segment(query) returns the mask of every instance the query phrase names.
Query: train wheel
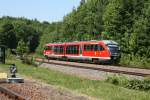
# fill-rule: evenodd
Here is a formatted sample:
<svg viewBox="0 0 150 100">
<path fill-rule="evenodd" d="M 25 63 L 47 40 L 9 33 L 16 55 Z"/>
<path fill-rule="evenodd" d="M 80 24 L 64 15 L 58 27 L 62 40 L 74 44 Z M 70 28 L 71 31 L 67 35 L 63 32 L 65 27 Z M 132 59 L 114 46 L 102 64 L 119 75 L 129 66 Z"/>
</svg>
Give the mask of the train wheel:
<svg viewBox="0 0 150 100">
<path fill-rule="evenodd" d="M 92 58 L 92 62 L 98 64 L 99 63 L 99 59 L 96 58 Z"/>
<path fill-rule="evenodd" d="M 120 61 L 120 59 L 115 59 L 117 60 L 111 60 L 111 64 L 114 65 L 118 65 Z"/>
</svg>

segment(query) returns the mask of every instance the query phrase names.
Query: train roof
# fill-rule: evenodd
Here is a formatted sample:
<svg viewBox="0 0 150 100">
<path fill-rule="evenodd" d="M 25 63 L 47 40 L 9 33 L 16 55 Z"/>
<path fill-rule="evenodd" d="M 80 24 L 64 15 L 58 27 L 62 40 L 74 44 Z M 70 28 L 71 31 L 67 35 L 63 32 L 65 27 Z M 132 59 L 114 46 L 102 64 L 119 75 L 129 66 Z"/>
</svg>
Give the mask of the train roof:
<svg viewBox="0 0 150 100">
<path fill-rule="evenodd" d="M 103 44 L 108 44 L 106 45 L 110 44 L 114 44 L 118 45 L 118 43 L 112 40 L 101 40 L 105 43 Z"/>
<path fill-rule="evenodd" d="M 49 43 L 45 45 L 47 46 L 51 46 L 60 45 L 69 44 L 67 45 L 72 44 L 70 45 L 77 44 L 95 44 L 102 43 L 107 45 L 112 44 L 118 45 L 118 43 L 112 40 L 98 40 L 100 41 L 94 40 L 90 40 L 92 41 L 76 41 L 72 42 L 58 43 Z"/>
<path fill-rule="evenodd" d="M 49 46 L 60 45 L 64 45 L 66 43 L 49 43 L 44 46 Z"/>
</svg>

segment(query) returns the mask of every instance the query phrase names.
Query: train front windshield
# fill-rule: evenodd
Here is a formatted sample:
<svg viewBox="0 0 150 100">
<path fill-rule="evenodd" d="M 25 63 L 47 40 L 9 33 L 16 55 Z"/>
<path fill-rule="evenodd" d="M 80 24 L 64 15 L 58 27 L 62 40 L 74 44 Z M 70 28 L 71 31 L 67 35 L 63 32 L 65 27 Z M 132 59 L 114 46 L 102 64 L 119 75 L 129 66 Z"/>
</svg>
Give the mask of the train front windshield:
<svg viewBox="0 0 150 100">
<path fill-rule="evenodd" d="M 108 44 L 108 47 L 111 53 L 111 56 L 119 56 L 120 54 L 120 47 L 119 46 L 114 44 L 110 44 L 109 46 Z"/>
</svg>

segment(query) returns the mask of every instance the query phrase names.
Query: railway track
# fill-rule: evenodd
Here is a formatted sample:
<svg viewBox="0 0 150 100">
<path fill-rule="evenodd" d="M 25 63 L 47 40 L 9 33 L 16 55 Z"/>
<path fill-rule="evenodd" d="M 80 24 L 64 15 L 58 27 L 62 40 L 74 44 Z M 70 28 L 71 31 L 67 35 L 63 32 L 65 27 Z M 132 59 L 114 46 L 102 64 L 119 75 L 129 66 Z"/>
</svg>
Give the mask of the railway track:
<svg viewBox="0 0 150 100">
<path fill-rule="evenodd" d="M 28 100 L 28 99 L 17 93 L 7 88 L 0 86 L 0 98 L 1 96 L 0 100 L 2 98 L 4 100 Z"/>
<path fill-rule="evenodd" d="M 106 65 L 108 66 L 103 65 L 89 64 L 84 63 L 70 62 L 64 61 L 50 60 L 38 58 L 36 58 L 35 61 L 40 62 L 42 62 L 50 64 L 60 65 L 73 67 L 80 68 L 89 69 L 101 71 L 115 73 L 117 73 L 131 75 L 146 77 L 146 76 L 150 76 L 150 70 L 146 69 L 130 68 L 122 67 L 110 66 Z"/>
</svg>

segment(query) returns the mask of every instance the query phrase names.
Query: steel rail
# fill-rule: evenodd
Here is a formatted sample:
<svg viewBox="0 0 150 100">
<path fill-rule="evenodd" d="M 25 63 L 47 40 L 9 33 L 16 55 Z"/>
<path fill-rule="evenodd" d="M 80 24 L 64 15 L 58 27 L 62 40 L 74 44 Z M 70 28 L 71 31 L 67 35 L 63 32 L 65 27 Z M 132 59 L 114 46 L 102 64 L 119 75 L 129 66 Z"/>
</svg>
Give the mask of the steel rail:
<svg viewBox="0 0 150 100">
<path fill-rule="evenodd" d="M 4 87 L 1 87 L 0 85 L 0 92 L 6 95 L 14 100 L 30 100 L 21 95 L 11 90 Z"/>
<path fill-rule="evenodd" d="M 132 68 L 127 68 L 132 70 L 125 71 L 127 70 L 120 70 L 118 69 L 119 70 L 108 68 L 110 66 L 105 67 L 107 68 L 102 67 L 101 69 L 101 67 L 97 67 L 85 66 L 83 63 L 79 65 L 68 63 L 61 63 L 50 61 L 46 59 L 36 58 L 35 61 L 40 62 L 49 63 L 50 64 L 61 65 L 69 67 L 70 66 L 71 67 L 82 68 L 86 69 L 97 70 L 107 72 L 116 73 L 123 74 L 132 75 L 145 77 L 146 76 L 150 76 L 150 73 L 138 72 L 139 71 L 135 72 L 135 70 L 133 73 Z M 141 70 L 143 69 L 139 69 L 137 70 Z M 119 68 L 121 69 L 121 67 Z"/>
</svg>

